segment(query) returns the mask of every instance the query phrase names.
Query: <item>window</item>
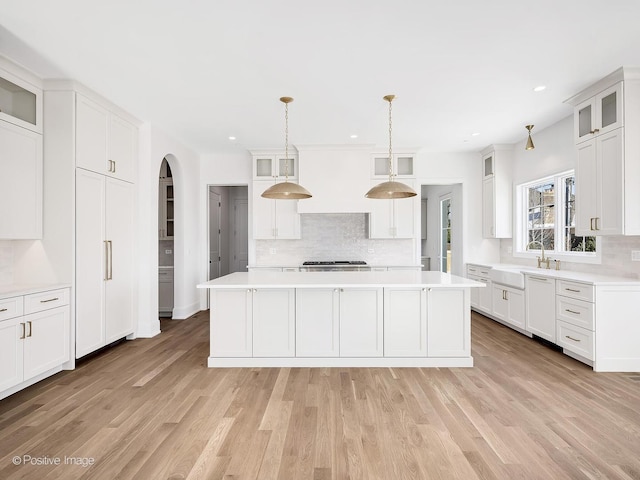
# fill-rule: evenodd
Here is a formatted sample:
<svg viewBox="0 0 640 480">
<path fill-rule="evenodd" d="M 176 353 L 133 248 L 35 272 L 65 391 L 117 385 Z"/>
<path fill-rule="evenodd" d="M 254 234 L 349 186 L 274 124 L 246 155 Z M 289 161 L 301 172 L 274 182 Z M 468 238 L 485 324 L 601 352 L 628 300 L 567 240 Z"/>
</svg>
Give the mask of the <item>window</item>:
<svg viewBox="0 0 640 480">
<path fill-rule="evenodd" d="M 571 171 L 518 186 L 522 207 L 521 234 L 518 241 L 517 251 L 523 253 L 529 250 L 540 250 L 543 245 L 545 252 L 564 255 L 590 257 L 595 257 L 596 249 L 596 237 L 587 237 L 576 235 L 575 230 L 575 173 Z"/>
</svg>

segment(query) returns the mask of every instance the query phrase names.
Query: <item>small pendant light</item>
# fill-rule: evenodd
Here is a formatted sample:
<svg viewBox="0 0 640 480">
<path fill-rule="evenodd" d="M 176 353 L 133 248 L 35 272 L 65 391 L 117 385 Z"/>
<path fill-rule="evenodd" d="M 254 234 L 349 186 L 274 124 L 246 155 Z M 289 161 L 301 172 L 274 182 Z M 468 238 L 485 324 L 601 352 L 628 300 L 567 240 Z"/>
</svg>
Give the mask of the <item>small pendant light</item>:
<svg viewBox="0 0 640 480">
<path fill-rule="evenodd" d="M 388 160 L 389 174 L 389 180 L 379 184 L 370 189 L 365 195 L 366 198 L 381 199 L 395 199 L 412 197 L 417 195 L 413 189 L 407 185 L 394 180 L 393 167 L 392 144 L 392 102 L 396 96 L 393 95 L 386 95 L 383 99 L 389 103 L 389 156 Z"/>
<path fill-rule="evenodd" d="M 289 181 L 288 177 L 289 173 L 288 137 L 288 104 L 292 102 L 294 98 L 288 97 L 281 97 L 279 100 L 285 104 L 285 182 L 276 183 L 263 192 L 261 196 L 265 198 L 274 199 L 288 199 L 290 200 L 305 199 L 312 197 L 312 196 L 305 188 L 298 184 Z"/>
<path fill-rule="evenodd" d="M 533 129 L 534 125 L 526 125 L 525 128 L 527 129 L 528 133 L 528 137 L 525 148 L 527 150 L 532 150 L 535 148 L 531 135 L 531 130 Z"/>
</svg>

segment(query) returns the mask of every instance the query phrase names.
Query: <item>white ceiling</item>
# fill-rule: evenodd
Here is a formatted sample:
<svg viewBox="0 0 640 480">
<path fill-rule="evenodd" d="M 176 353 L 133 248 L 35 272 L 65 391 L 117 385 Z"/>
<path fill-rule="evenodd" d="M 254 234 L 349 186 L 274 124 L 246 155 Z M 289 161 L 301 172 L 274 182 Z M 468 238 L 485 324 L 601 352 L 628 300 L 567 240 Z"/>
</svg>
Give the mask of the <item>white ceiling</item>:
<svg viewBox="0 0 640 480">
<path fill-rule="evenodd" d="M 18 60 L 44 77 L 74 78 L 203 154 L 242 148 L 284 146 L 284 111 L 278 97 L 291 95 L 296 100 L 290 106 L 290 141 L 294 144 L 338 144 L 359 143 L 385 146 L 388 141 L 386 94 L 394 94 L 394 145 L 437 151 L 476 151 L 491 143 L 513 143 L 526 138 L 525 124 L 535 123 L 534 133 L 571 114 L 571 108 L 562 101 L 621 66 L 640 66 L 640 0 L 540 0 L 533 2 L 513 0 L 395 0 L 325 0 L 312 2 L 301 0 L 0 0 L 0 52 Z M 539 84 L 548 88 L 539 94 L 531 90 Z"/>
</svg>

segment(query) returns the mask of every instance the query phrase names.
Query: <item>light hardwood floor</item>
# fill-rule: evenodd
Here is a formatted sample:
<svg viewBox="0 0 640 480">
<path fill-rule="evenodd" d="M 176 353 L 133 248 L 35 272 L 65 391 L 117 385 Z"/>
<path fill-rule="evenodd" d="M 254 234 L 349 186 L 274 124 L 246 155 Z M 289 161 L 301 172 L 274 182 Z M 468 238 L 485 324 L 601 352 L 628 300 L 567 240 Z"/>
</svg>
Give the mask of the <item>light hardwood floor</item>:
<svg viewBox="0 0 640 480">
<path fill-rule="evenodd" d="M 204 312 L 184 321 L 163 321 L 161 336 L 123 343 L 80 365 L 75 371 L 61 373 L 0 402 L 0 479 L 254 479 L 324 480 L 329 479 L 640 479 L 640 374 L 594 374 L 590 368 L 474 313 L 471 344 L 476 367 L 444 369 L 325 368 L 206 369 L 208 350 L 208 314 Z M 63 465 L 14 465 L 11 458 L 27 455 L 42 461 L 60 461 Z M 65 457 L 94 458 L 93 466 L 64 465 Z"/>
</svg>

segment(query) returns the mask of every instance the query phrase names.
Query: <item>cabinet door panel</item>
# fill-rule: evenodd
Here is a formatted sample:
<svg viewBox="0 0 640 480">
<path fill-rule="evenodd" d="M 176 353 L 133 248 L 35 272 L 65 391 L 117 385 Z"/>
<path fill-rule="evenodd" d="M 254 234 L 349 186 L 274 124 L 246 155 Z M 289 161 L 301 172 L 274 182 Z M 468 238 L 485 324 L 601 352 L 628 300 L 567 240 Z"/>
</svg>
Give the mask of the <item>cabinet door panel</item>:
<svg viewBox="0 0 640 480">
<path fill-rule="evenodd" d="M 108 171 L 107 152 L 108 147 L 107 142 L 107 136 L 109 117 L 109 112 L 104 108 L 79 94 L 76 94 L 76 166 L 81 167 L 99 173 L 105 173 Z"/>
<path fill-rule="evenodd" d="M 112 169 L 116 171 L 108 172 L 108 175 L 130 182 L 134 182 L 134 171 L 135 159 L 137 155 L 137 128 L 130 123 L 114 114 L 110 114 L 109 142 L 108 159 L 116 163 Z"/>
<path fill-rule="evenodd" d="M 339 292 L 332 288 L 327 289 L 297 289 L 296 294 L 296 357 L 339 357 Z"/>
<path fill-rule="evenodd" d="M 505 290 L 503 286 L 494 284 L 492 288 L 492 312 L 494 317 L 498 319 L 506 322 L 508 319 L 508 301 L 506 297 Z"/>
<path fill-rule="evenodd" d="M 383 355 L 383 296 L 382 287 L 372 289 L 342 289 L 340 293 L 340 357 L 377 357 Z"/>
<path fill-rule="evenodd" d="M 0 392 L 20 383 L 23 381 L 23 352 L 24 340 L 20 338 L 23 334 L 24 322 L 22 317 L 18 317 L 0 322 L 0 352 L 2 352 L 2 360 L 0 363 Z"/>
<path fill-rule="evenodd" d="M 592 228 L 595 228 L 592 220 L 596 215 L 597 203 L 596 198 L 598 186 L 597 170 L 596 165 L 596 146 L 595 139 L 581 143 L 577 145 L 577 159 L 575 172 L 576 178 L 576 204 L 575 211 L 576 233 L 580 235 L 593 235 Z"/>
<path fill-rule="evenodd" d="M 24 316 L 23 320 L 27 325 L 27 336 L 24 341 L 24 379 L 26 380 L 46 371 L 61 365 L 69 359 L 69 324 L 70 318 L 68 305 Z"/>
<path fill-rule="evenodd" d="M 384 357 L 394 356 L 401 357 L 412 357 L 427 356 L 427 325 L 426 294 L 421 288 L 415 289 L 384 288 Z"/>
<path fill-rule="evenodd" d="M 488 177 L 483 182 L 483 192 L 482 209 L 483 215 L 482 219 L 483 223 L 483 238 L 495 238 L 496 234 L 495 229 L 495 194 L 494 196 L 495 189 L 494 184 L 495 181 L 493 177 Z"/>
<path fill-rule="evenodd" d="M 526 292 L 526 330 L 542 338 L 555 343 L 556 339 L 555 296 L 555 280 L 546 278 L 530 276 L 528 274 L 525 278 Z"/>
<path fill-rule="evenodd" d="M 253 234 L 253 239 L 272 239 L 275 235 L 275 224 L 274 220 L 275 214 L 275 200 L 263 198 L 261 195 L 267 188 L 273 184 L 272 182 L 253 182 L 253 200 L 252 204 Z"/>
<path fill-rule="evenodd" d="M 258 289 L 253 292 L 253 357 L 293 357 L 295 353 L 295 289 Z"/>
<path fill-rule="evenodd" d="M 468 289 L 454 289 L 434 288 L 427 291 L 427 352 L 429 357 L 465 357 L 470 355 L 470 330 Z"/>
<path fill-rule="evenodd" d="M 104 176 L 81 169 L 76 169 L 76 328 L 76 358 L 83 356 L 105 345 L 104 288 L 106 270 L 105 265 L 106 256 L 104 203 L 105 199 L 105 187 Z"/>
<path fill-rule="evenodd" d="M 133 279 L 133 244 L 134 188 L 132 184 L 106 177 L 105 182 L 106 187 L 105 216 L 106 234 L 105 239 L 109 242 L 107 246 L 109 255 L 107 260 L 109 269 L 107 273 L 110 278 L 105 283 L 105 313 L 106 343 L 112 342 L 133 333 L 134 329 L 133 302 L 135 287 Z"/>
<path fill-rule="evenodd" d="M 297 239 L 301 238 L 300 221 L 300 215 L 297 211 L 298 200 L 272 200 L 275 204 L 275 221 L 276 237 L 280 239 Z"/>
<path fill-rule="evenodd" d="M 0 120 L 0 191 L 0 239 L 35 239 L 42 238 L 43 185 L 43 164 L 42 135 Z"/>
<path fill-rule="evenodd" d="M 509 313 L 508 322 L 517 327 L 524 329 L 526 328 L 525 315 L 525 302 L 524 291 L 513 289 L 508 289 L 506 294 L 509 305 Z"/>
<path fill-rule="evenodd" d="M 624 186 L 623 157 L 623 133 L 621 128 L 600 136 L 596 138 L 597 168 L 598 188 L 596 192 L 597 204 L 596 227 L 598 235 L 619 235 L 623 233 L 623 190 Z"/>
<path fill-rule="evenodd" d="M 210 323 L 210 352 L 212 357 L 252 357 L 252 294 L 250 289 L 240 289 L 236 290 L 211 290 Z"/>
</svg>

